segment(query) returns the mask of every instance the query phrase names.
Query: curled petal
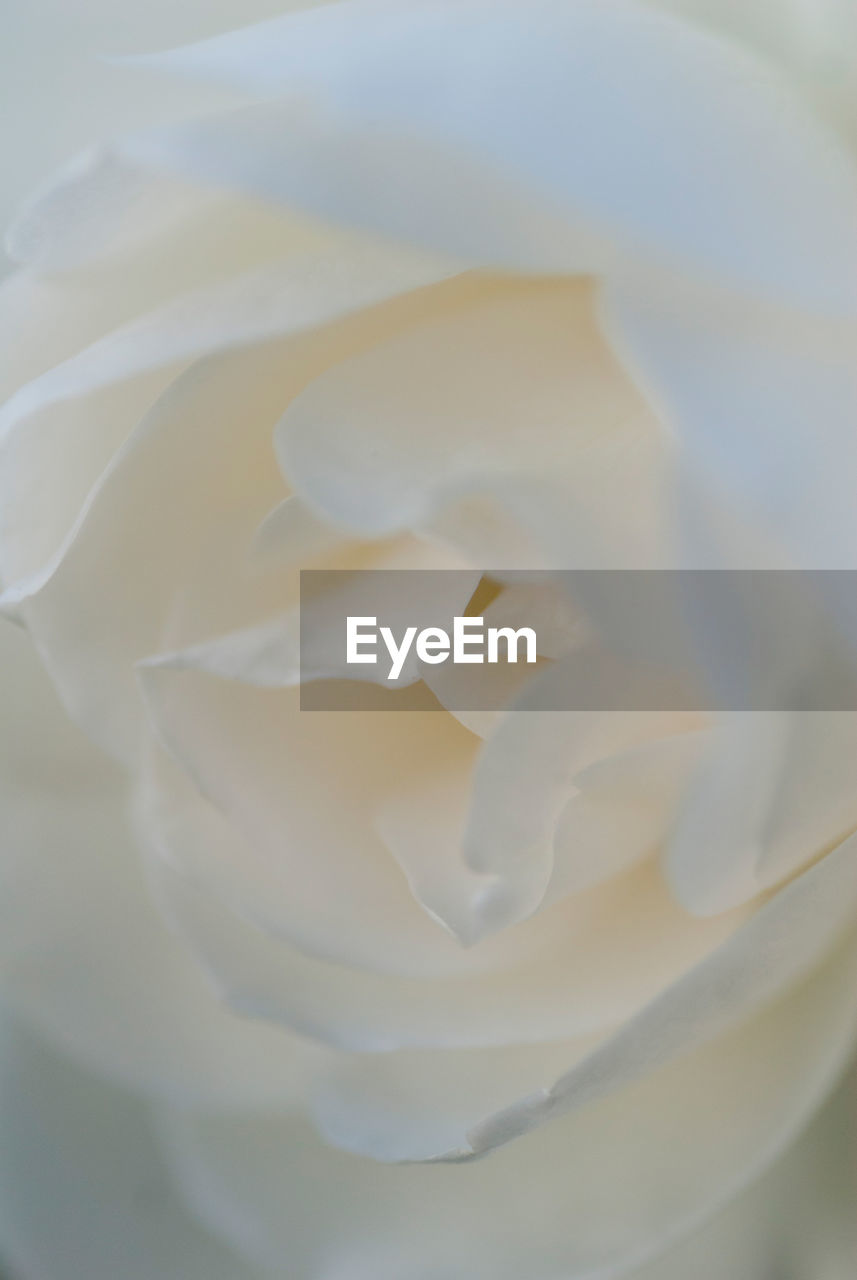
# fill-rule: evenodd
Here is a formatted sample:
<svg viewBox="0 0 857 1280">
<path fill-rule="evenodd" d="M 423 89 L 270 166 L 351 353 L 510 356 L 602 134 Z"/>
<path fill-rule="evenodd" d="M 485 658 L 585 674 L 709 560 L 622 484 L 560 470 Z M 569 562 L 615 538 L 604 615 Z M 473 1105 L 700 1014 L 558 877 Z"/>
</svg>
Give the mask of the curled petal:
<svg viewBox="0 0 857 1280">
<path fill-rule="evenodd" d="M 625 1275 L 717 1211 L 767 1167 L 801 1130 L 838 1077 L 853 1047 L 855 1030 L 854 951 L 840 952 L 813 978 L 767 1012 L 704 1050 L 689 1054 L 636 1085 L 560 1121 L 478 1164 L 381 1167 L 323 1145 L 305 1124 L 264 1113 L 230 1118 L 204 1112 L 165 1116 L 163 1136 L 184 1192 L 205 1221 L 263 1265 L 275 1265 L 285 1249 L 297 1277 L 323 1275 L 339 1280 L 388 1280 L 463 1272 L 477 1280 L 516 1280 L 522 1273 L 545 1280 L 561 1275 L 576 1280 Z M 324 1214 L 318 1214 L 318 1187 L 324 1187 Z"/>
<path fill-rule="evenodd" d="M 3 622 L 0 629 L 3 680 L 0 728 L 0 879 L 2 883 L 0 966 L 4 999 L 44 1036 L 85 1066 L 129 1086 L 176 1100 L 284 1102 L 298 1095 L 318 1054 L 285 1033 L 238 1018 L 217 997 L 196 964 L 164 924 L 146 882 L 131 824 L 128 784 L 113 763 L 101 756 L 63 714 L 23 632 Z"/>
<path fill-rule="evenodd" d="M 413 239 L 460 248 L 463 228 L 487 236 L 491 248 L 517 261 L 538 242 L 524 209 L 553 216 L 553 227 L 541 222 L 541 269 L 604 270 L 642 256 L 770 295 L 854 315 L 857 304 L 857 269 L 853 257 L 857 204 L 857 168 L 842 141 L 822 124 L 777 68 L 730 41 L 635 0 L 533 0 L 525 8 L 513 0 L 396 3 L 360 0 L 290 16 L 159 56 L 154 64 L 180 75 L 227 84 L 264 103 L 242 115 L 152 133 L 130 144 L 139 156 L 332 215 L 348 224 L 366 224 Z M 503 183 L 517 187 L 517 199 L 504 199 Z"/>
</svg>

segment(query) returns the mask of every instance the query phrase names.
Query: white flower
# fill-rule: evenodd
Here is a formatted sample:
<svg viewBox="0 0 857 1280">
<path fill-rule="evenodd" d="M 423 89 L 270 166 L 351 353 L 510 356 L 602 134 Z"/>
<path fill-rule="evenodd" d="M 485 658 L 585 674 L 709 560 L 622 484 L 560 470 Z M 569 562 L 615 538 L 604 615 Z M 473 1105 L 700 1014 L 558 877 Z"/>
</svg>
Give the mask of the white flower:
<svg viewBox="0 0 857 1280">
<path fill-rule="evenodd" d="M 714 724 L 689 713 L 300 712 L 296 642 L 299 569 L 314 567 L 460 568 L 444 603 L 456 611 L 493 576 L 484 611 L 502 620 L 525 606 L 556 617 L 550 588 L 509 586 L 504 570 L 543 567 L 855 567 L 857 244 L 853 17 L 847 5 L 733 6 L 612 0 L 343 0 L 122 67 L 128 80 L 158 73 L 228 91 L 229 106 L 122 136 L 81 155 L 31 201 L 9 233 L 19 268 L 0 295 L 9 396 L 0 418 L 0 605 L 26 629 L 2 626 L 2 991 L 11 1011 L 0 1060 L 0 1131 L 27 1153 L 16 1179 L 0 1164 L 0 1242 L 21 1274 L 66 1280 L 294 1276 L 296 1280 L 593 1280 L 767 1274 L 787 1240 L 819 1280 L 845 1278 L 854 1254 L 842 1174 L 824 1128 L 790 1149 L 848 1066 L 856 1038 L 857 716 L 773 713 Z M 816 1161 L 827 1161 L 841 1201 L 805 1181 Z M 765 1217 L 800 1202 L 800 1240 Z M 456 696 L 439 674 L 432 691 L 450 709 Z"/>
</svg>

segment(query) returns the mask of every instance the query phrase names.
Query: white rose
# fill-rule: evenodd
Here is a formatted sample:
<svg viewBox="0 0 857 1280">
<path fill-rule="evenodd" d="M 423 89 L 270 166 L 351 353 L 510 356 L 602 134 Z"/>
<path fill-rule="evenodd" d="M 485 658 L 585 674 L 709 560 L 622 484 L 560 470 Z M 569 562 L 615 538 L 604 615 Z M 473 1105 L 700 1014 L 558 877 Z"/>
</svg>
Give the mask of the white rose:
<svg viewBox="0 0 857 1280">
<path fill-rule="evenodd" d="M 0 1055 L 0 1133 L 24 1156 L 0 1162 L 0 1243 L 21 1275 L 73 1280 L 290 1276 L 298 1280 L 576 1280 L 765 1277 L 785 1249 L 803 1274 L 839 1280 L 854 1266 L 847 1178 L 830 1138 L 844 1094 L 794 1146 L 852 1059 L 856 1037 L 857 716 L 772 714 L 711 724 L 688 714 L 301 713 L 294 636 L 301 567 L 464 567 L 498 575 L 497 616 L 521 606 L 501 571 L 521 567 L 854 566 L 854 360 L 857 254 L 853 20 L 845 5 L 747 6 L 607 0 L 344 0 L 150 59 L 149 68 L 238 93 L 230 107 L 130 134 L 78 157 L 28 205 L 9 235 L 20 268 L 0 296 L 10 395 L 0 420 L 0 603 L 25 629 L 2 626 L 3 993 L 10 1010 Z"/>
</svg>

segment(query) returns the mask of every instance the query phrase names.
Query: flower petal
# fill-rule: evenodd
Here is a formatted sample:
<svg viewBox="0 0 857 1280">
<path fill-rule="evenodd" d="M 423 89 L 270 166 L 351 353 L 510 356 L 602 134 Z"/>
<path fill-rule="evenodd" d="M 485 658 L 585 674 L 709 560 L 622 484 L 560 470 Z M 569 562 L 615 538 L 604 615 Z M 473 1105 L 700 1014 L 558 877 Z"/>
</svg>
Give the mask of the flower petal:
<svg viewBox="0 0 857 1280">
<path fill-rule="evenodd" d="M 203 356 L 308 333 L 342 317 L 453 274 L 449 266 L 363 244 L 340 244 L 315 252 L 297 252 L 293 260 L 271 265 L 183 295 L 119 328 L 21 388 L 0 413 L 0 444 L 3 481 L 0 534 L 0 567 L 7 585 L 6 602 L 15 604 L 45 584 L 81 520 L 115 451 L 127 441 L 150 405 L 184 367 Z M 62 485 L 44 483 L 46 455 L 52 459 L 48 474 L 62 476 Z M 368 325 L 359 340 L 371 341 L 372 325 Z"/>
<path fill-rule="evenodd" d="M 715 1037 L 719 1031 L 756 1012 L 825 955 L 834 941 L 852 926 L 857 892 L 857 835 L 776 894 L 719 948 L 687 972 L 630 1020 L 600 1048 L 547 1089 L 492 1117 L 469 1134 L 467 1146 L 448 1155 L 453 1158 L 468 1158 L 502 1144 L 557 1116 L 586 1104 L 639 1078 L 642 1073 Z"/>
<path fill-rule="evenodd" d="M 720 294 L 652 275 L 646 282 L 612 282 L 605 287 L 602 312 L 609 336 L 681 445 L 693 486 L 686 491 L 686 537 L 706 538 L 719 567 L 751 568 L 854 569 L 857 559 L 852 500 L 857 477 L 857 437 L 853 429 L 857 384 L 854 359 L 856 327 L 760 306 L 740 305 Z M 857 271 L 857 236 L 848 268 Z M 744 528 L 753 532 L 741 541 L 735 535 Z"/>
<path fill-rule="evenodd" d="M 11 584 L 17 570 L 34 570 L 7 590 L 5 599 L 16 599 L 69 708 L 99 743 L 126 760 L 135 758 L 140 710 L 132 664 L 162 649 L 200 641 L 208 632 L 191 618 L 182 635 L 166 637 L 167 623 L 180 595 L 192 592 L 205 555 L 222 559 L 227 531 L 234 561 L 269 508 L 286 494 L 269 443 L 276 418 L 305 380 L 395 321 L 384 308 L 324 329 L 324 322 L 395 291 L 406 279 L 387 255 L 360 254 L 293 265 L 283 276 L 271 271 L 244 292 L 242 308 L 225 305 L 222 314 L 199 310 L 197 333 L 187 324 L 179 341 L 239 348 L 191 366 L 136 424 L 143 407 L 132 399 L 133 412 L 108 416 L 128 393 L 123 363 L 178 358 L 169 326 L 150 329 L 151 350 L 129 338 L 117 368 L 109 341 L 91 377 L 119 381 L 94 414 L 86 368 L 79 368 L 59 398 L 70 396 L 76 412 L 70 418 L 67 404 L 56 405 L 46 437 L 31 420 L 11 423 L 3 472 L 16 501 L 4 507 L 5 530 L 0 531 L 0 565 Z M 85 504 L 55 554 L 48 544 L 64 530 L 49 499 L 57 485 L 43 485 L 48 511 L 30 498 L 52 445 L 74 457 L 62 494 L 70 519 L 77 501 Z M 104 469 L 87 498 L 92 446 Z M 410 293 L 393 312 L 422 309 L 420 296 Z M 280 592 L 272 591 L 268 613 L 283 605 Z M 131 431 L 118 452 L 116 434 Z M 222 627 L 239 626 L 246 618 L 230 618 Z M 86 476 L 78 491 L 79 456 Z M 55 454 L 49 474 L 62 472 Z M 238 565 L 235 577 L 248 578 L 247 569 Z M 294 338 L 262 342 L 292 331 Z"/>
<path fill-rule="evenodd" d="M 665 869 L 676 897 L 689 910 L 702 915 L 732 909 L 790 876 L 857 828 L 857 804 L 853 784 L 857 762 L 857 715 L 847 712 L 802 712 L 792 715 L 781 713 L 739 713 L 724 718 L 714 731 L 677 811 L 665 858 Z"/>
<path fill-rule="evenodd" d="M 203 1112 L 165 1115 L 163 1136 L 184 1191 L 205 1222 L 242 1247 L 258 1264 L 271 1266 L 287 1251 L 296 1280 L 319 1276 L 331 1280 L 403 1280 L 430 1275 L 466 1275 L 477 1280 L 517 1280 L 523 1273 L 541 1280 L 617 1277 L 661 1250 L 741 1190 L 791 1142 L 835 1082 L 855 1041 L 854 951 L 852 947 L 782 1002 L 714 1045 L 680 1060 L 635 1086 L 561 1121 L 483 1162 L 462 1166 L 380 1167 L 323 1145 L 304 1124 L 265 1113 L 229 1118 Z"/>
<path fill-rule="evenodd" d="M 53 1280 L 153 1280 L 266 1280 L 267 1273 L 250 1265 L 211 1235 L 186 1211 L 176 1195 L 158 1145 L 147 1108 L 134 1097 L 83 1073 L 62 1057 L 56 1057 L 8 1016 L 4 1016 L 0 1038 L 0 1250 L 16 1276 Z"/>
<path fill-rule="evenodd" d="M 238 1019 L 219 1001 L 195 963 L 163 924 L 145 881 L 130 822 L 127 781 L 64 716 L 23 631 L 0 622 L 2 720 L 0 724 L 2 928 L 0 932 L 0 987 L 6 1000 L 43 1034 L 85 1066 L 140 1089 L 177 1099 L 209 1098 L 216 1102 L 284 1101 L 300 1091 L 318 1054 L 284 1032 Z"/>
<path fill-rule="evenodd" d="M 384 536 L 403 528 L 438 527 L 450 537 L 449 510 L 476 497 L 495 498 L 560 568 L 660 564 L 664 554 L 663 499 L 667 447 L 661 430 L 597 331 L 589 283 L 487 278 L 481 290 L 452 309 L 328 369 L 294 399 L 276 430 L 276 448 L 284 474 L 305 502 L 326 519 L 359 536 Z M 472 533 L 461 550 L 474 551 Z M 498 564 L 496 547 L 487 566 Z"/>
<path fill-rule="evenodd" d="M 175 73 L 230 85 L 266 102 L 262 109 L 142 137 L 129 144 L 138 155 L 361 224 L 447 247 L 476 226 L 497 250 L 497 224 L 505 220 L 512 254 L 532 246 L 531 226 L 514 236 L 525 198 L 567 224 L 565 243 L 555 230 L 541 249 L 542 266 L 569 270 L 601 269 L 633 254 L 712 275 L 780 297 L 855 314 L 857 275 L 853 258 L 857 220 L 857 169 L 843 144 L 824 128 L 776 69 L 727 40 L 633 0 L 533 0 L 524 8 L 514 0 L 390 3 L 354 0 L 305 12 L 158 56 L 153 64 Z M 443 196 L 421 211 L 429 174 Z M 517 207 L 502 198 L 502 181 L 519 186 Z M 470 166 L 480 182 L 458 182 Z M 270 103 L 296 99 L 298 107 Z"/>
<path fill-rule="evenodd" d="M 672 827 L 677 804 L 702 748 L 702 734 L 680 733 L 655 740 L 594 763 L 574 776 L 574 793 L 558 817 L 553 838 L 553 868 L 547 900 L 580 890 L 627 869 L 661 845 Z"/>
<path fill-rule="evenodd" d="M 311 1095 L 311 1113 L 324 1138 L 336 1147 L 388 1163 L 431 1159 L 438 1151 L 455 1143 L 490 1108 L 498 1110 L 518 1097 L 533 1092 L 577 1057 L 583 1057 L 601 1037 L 591 1036 L 578 1041 L 484 1049 L 403 1051 L 384 1054 L 336 1054 L 320 1067 Z"/>
<path fill-rule="evenodd" d="M 560 1040 L 603 1031 L 627 1018 L 704 956 L 710 955 L 740 924 L 740 913 L 701 923 L 678 909 L 652 865 L 568 901 L 463 953 L 440 928 L 437 934 L 453 949 L 430 957 L 436 971 L 444 958 L 447 974 L 408 977 L 418 960 L 426 971 L 425 945 L 402 952 L 389 943 L 382 956 L 367 956 L 364 941 L 361 968 L 324 962 L 291 946 L 273 891 L 254 873 L 252 849 L 212 806 L 204 803 L 183 774 L 159 755 L 150 778 L 144 827 L 169 916 L 233 1007 L 344 1049 L 374 1052 L 408 1048 L 492 1047 Z M 323 937 L 316 924 L 316 940 L 329 952 L 343 941 Z M 389 939 L 394 926 L 384 924 Z"/>
<path fill-rule="evenodd" d="M 721 1280 L 727 1275 L 749 1280 L 768 1280 L 779 1269 L 786 1275 L 819 1277 L 825 1280 L 850 1280 L 857 1251 L 857 1181 L 854 1094 L 857 1078 L 853 1069 L 804 1134 L 757 1183 L 747 1189 L 709 1222 L 662 1256 L 633 1273 L 633 1280 Z"/>
</svg>

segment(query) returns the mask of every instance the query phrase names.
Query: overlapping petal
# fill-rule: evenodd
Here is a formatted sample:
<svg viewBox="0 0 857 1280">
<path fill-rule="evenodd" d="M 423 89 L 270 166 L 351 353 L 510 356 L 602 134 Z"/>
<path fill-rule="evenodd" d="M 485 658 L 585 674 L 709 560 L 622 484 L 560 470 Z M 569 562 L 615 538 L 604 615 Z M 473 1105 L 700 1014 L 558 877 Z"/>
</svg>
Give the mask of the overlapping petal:
<svg viewBox="0 0 857 1280">
<path fill-rule="evenodd" d="M 165 1116 L 164 1137 L 185 1193 L 211 1228 L 237 1243 L 260 1265 L 273 1265 L 286 1253 L 295 1274 L 335 1280 L 388 1280 L 465 1272 L 476 1280 L 532 1275 L 540 1280 L 623 1276 L 723 1205 L 776 1157 L 807 1121 L 840 1074 L 854 1037 L 853 949 L 764 1015 L 707 1049 L 685 1057 L 634 1087 L 554 1124 L 476 1165 L 370 1167 L 361 1159 L 324 1146 L 305 1124 L 263 1113 L 230 1119 L 207 1112 Z"/>
<path fill-rule="evenodd" d="M 0 932 L 0 965 L 4 998 L 44 1035 L 86 1067 L 140 1089 L 178 1099 L 208 1097 L 218 1102 L 285 1101 L 299 1093 L 315 1058 L 311 1050 L 285 1033 L 235 1017 L 219 1000 L 191 956 L 165 925 L 146 883 L 131 824 L 128 786 L 116 767 L 93 748 L 64 715 L 24 634 L 5 621 L 0 627 L 3 685 L 0 726 L 2 925 Z"/>
<path fill-rule="evenodd" d="M 476 250 L 476 226 L 495 261 L 572 271 L 613 269 L 643 256 L 767 293 L 854 315 L 857 283 L 853 258 L 857 168 L 843 143 L 818 120 L 778 69 L 731 42 L 635 0 L 538 0 L 524 7 L 515 2 L 397 3 L 354 0 L 283 18 L 158 57 L 158 67 L 236 87 L 265 104 L 233 115 L 149 134 L 130 144 L 132 154 L 234 187 L 248 189 L 345 221 L 446 248 Z M 443 198 L 425 200 L 436 183 Z"/>
</svg>

